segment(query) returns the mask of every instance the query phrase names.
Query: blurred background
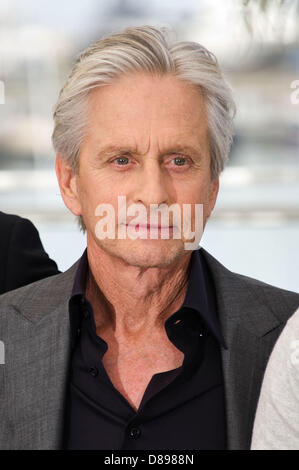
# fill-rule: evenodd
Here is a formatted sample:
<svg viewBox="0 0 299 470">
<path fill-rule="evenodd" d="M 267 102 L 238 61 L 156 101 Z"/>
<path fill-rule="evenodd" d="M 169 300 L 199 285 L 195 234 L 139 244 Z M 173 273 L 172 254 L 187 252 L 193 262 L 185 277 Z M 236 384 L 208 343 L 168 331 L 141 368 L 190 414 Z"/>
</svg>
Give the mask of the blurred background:
<svg viewBox="0 0 299 470">
<path fill-rule="evenodd" d="M 51 146 L 52 112 L 60 90 L 79 52 L 103 35 L 129 26 L 145 24 L 172 27 L 177 40 L 197 41 L 215 53 L 232 88 L 237 106 L 236 134 L 228 165 L 221 177 L 221 188 L 215 210 L 207 225 L 201 245 L 231 270 L 259 279 L 274 285 L 299 292 L 299 5 L 297 0 L 108 0 L 41 0 L 0 0 L 0 210 L 30 218 L 38 229 L 45 249 L 63 271 L 81 256 L 86 244 L 85 237 L 79 230 L 74 217 L 65 208 L 60 195 L 54 170 L 55 155 Z"/>
</svg>

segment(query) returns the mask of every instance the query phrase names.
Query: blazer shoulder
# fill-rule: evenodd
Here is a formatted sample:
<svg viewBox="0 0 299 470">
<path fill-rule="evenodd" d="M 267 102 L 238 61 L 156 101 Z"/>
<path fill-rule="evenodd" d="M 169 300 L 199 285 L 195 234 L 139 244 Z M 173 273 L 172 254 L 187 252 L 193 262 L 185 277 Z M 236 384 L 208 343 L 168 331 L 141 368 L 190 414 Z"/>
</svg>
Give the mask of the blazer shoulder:
<svg viewBox="0 0 299 470">
<path fill-rule="evenodd" d="M 225 297 L 233 302 L 237 302 L 242 299 L 244 300 L 243 305 L 245 306 L 247 302 L 254 298 L 261 304 L 268 307 L 271 310 L 275 317 L 284 323 L 295 311 L 299 305 L 299 293 L 278 287 L 272 285 L 257 279 L 231 271 L 224 266 L 204 249 L 202 249 L 202 253 L 207 263 L 214 281 L 215 287 L 223 292 Z"/>
<path fill-rule="evenodd" d="M 248 288 L 255 292 L 258 297 L 263 300 L 264 299 L 268 304 L 272 306 L 272 311 L 281 310 L 283 303 L 288 311 L 294 312 L 298 308 L 299 304 L 299 293 L 275 286 L 269 284 L 259 280 L 243 275 L 234 273 Z"/>
<path fill-rule="evenodd" d="M 12 308 L 20 313 L 32 321 L 37 320 L 58 307 L 63 302 L 69 299 L 72 291 L 74 279 L 79 262 L 79 260 L 66 271 L 67 272 L 57 274 L 32 283 L 23 287 L 10 291 L 4 294 L 0 295 L 0 318 L 7 308 Z"/>
<path fill-rule="evenodd" d="M 288 296 L 296 298 L 296 296 L 299 300 L 299 293 L 275 286 L 260 280 L 241 274 L 234 272 L 231 271 L 232 274 L 237 277 L 250 287 L 256 288 L 268 291 L 277 294 L 289 297 Z"/>
</svg>

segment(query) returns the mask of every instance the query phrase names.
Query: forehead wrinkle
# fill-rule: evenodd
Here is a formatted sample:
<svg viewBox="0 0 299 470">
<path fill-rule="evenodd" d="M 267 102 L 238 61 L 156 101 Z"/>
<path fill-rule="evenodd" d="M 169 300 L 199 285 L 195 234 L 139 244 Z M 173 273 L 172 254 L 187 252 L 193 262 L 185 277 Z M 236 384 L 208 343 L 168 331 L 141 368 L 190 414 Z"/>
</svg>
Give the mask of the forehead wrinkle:
<svg viewBox="0 0 299 470">
<path fill-rule="evenodd" d="M 163 150 L 158 150 L 158 157 L 165 155 L 169 155 L 173 153 L 178 153 L 196 155 L 202 156 L 203 152 L 200 145 L 197 147 L 189 145 L 179 144 L 174 144 L 167 147 Z M 115 145 L 110 145 L 106 147 L 101 149 L 97 152 L 99 156 L 100 155 L 112 156 L 117 152 L 121 154 L 131 153 L 135 155 L 145 156 L 147 152 L 140 153 L 136 147 Z"/>
<path fill-rule="evenodd" d="M 203 147 L 200 138 L 190 140 L 190 137 L 182 136 L 180 139 L 177 134 L 175 140 L 168 137 L 160 139 L 157 139 L 156 149 L 159 156 L 173 152 L 198 153 L 203 154 Z M 103 154 L 107 155 L 116 152 L 122 152 L 124 153 L 129 152 L 135 155 L 143 156 L 149 153 L 151 145 L 151 137 L 149 133 L 146 146 L 142 150 L 138 145 L 136 137 L 131 136 L 129 144 L 124 137 L 119 136 L 120 141 L 112 142 L 107 141 L 104 145 L 100 145 L 97 141 L 97 154 Z"/>
</svg>

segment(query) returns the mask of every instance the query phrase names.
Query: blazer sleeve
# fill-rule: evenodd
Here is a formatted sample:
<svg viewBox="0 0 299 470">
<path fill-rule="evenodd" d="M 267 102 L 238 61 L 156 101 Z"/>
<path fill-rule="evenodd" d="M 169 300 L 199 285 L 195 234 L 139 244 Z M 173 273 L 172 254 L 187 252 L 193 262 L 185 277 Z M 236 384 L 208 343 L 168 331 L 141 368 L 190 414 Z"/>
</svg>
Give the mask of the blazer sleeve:
<svg viewBox="0 0 299 470">
<path fill-rule="evenodd" d="M 29 220 L 15 216 L 12 222 L 10 218 L 9 230 L 3 231 L 7 239 L 2 241 L 1 245 L 1 249 L 7 252 L 0 253 L 0 257 L 3 261 L 0 287 L 0 294 L 18 288 L 36 281 L 59 273 L 56 263 L 51 259 L 45 251 L 41 242 L 38 231 L 35 227 Z"/>
</svg>

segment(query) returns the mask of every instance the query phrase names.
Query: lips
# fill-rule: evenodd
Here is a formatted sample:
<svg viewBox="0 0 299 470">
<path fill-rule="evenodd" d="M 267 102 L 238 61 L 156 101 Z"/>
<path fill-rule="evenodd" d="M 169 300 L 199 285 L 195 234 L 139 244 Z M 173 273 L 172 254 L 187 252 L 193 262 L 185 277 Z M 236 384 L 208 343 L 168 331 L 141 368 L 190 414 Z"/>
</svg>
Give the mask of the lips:
<svg viewBox="0 0 299 470">
<path fill-rule="evenodd" d="M 163 226 L 159 225 L 143 224 L 126 224 L 126 226 L 138 228 L 143 228 L 143 229 L 147 228 L 148 230 L 152 228 L 153 229 L 170 229 L 174 227 L 172 226 Z"/>
</svg>

